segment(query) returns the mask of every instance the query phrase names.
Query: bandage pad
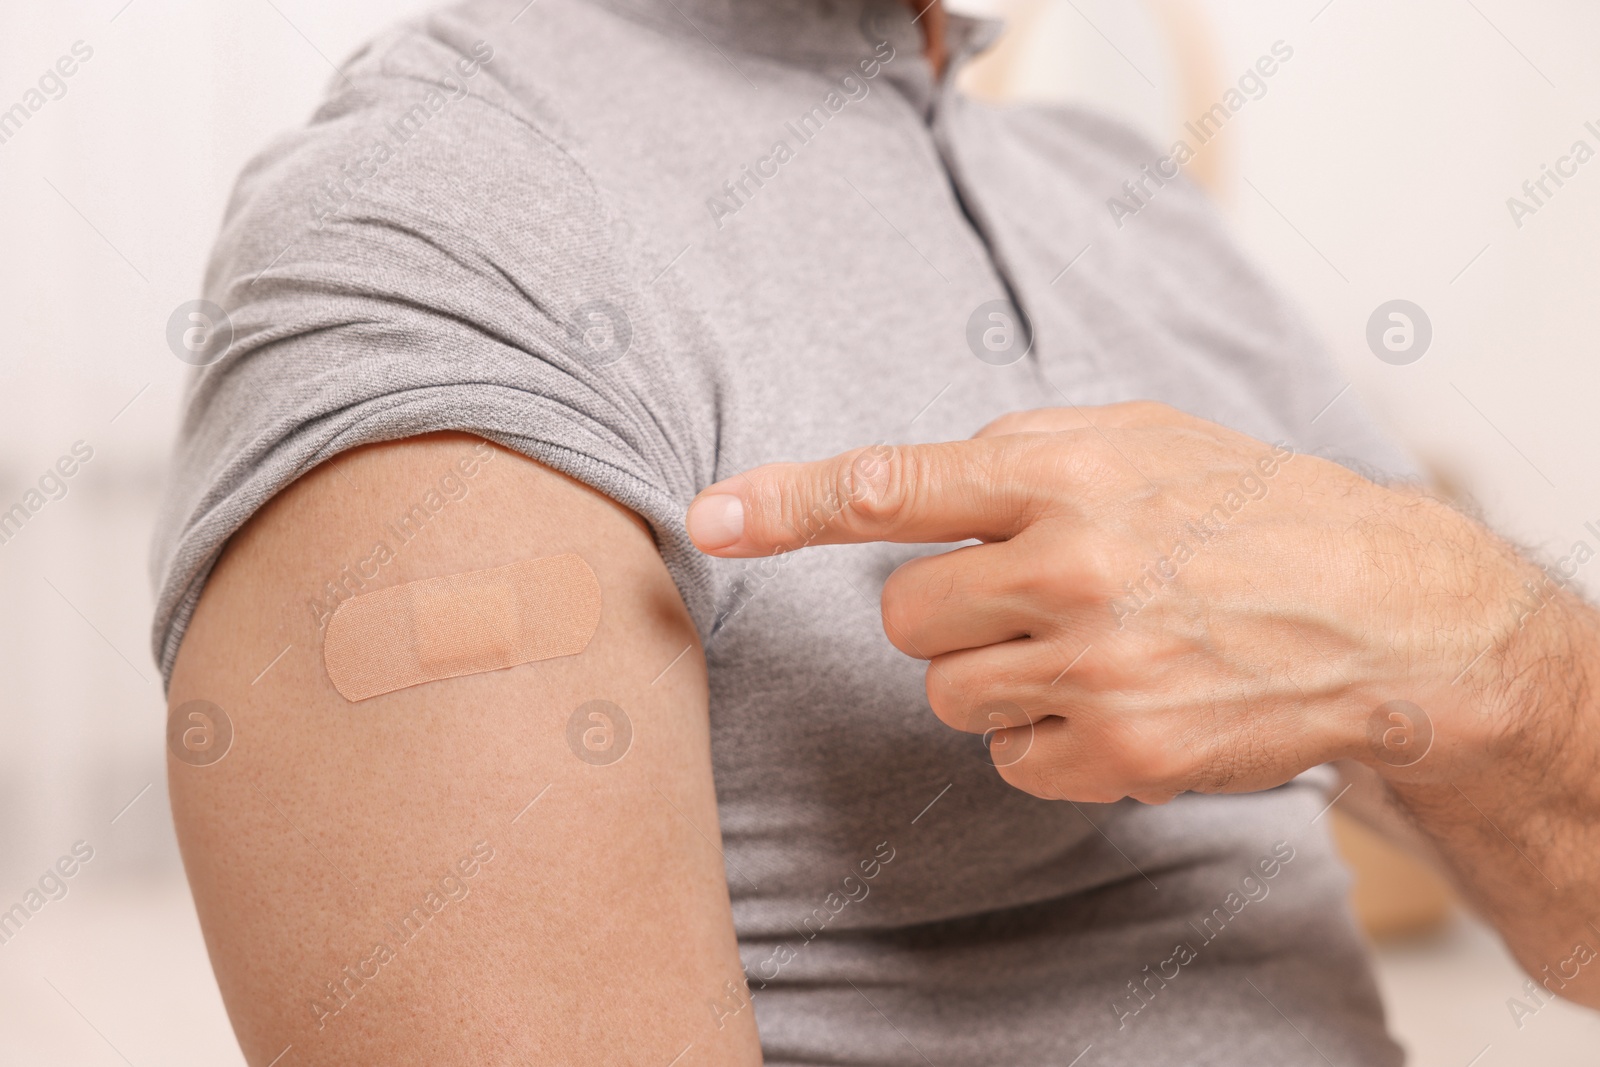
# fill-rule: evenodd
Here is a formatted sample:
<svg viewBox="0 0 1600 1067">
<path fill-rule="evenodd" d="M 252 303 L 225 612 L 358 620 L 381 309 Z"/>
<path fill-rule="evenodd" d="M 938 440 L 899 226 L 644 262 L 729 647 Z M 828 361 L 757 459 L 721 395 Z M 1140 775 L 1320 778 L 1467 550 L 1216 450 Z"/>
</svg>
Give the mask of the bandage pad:
<svg viewBox="0 0 1600 1067">
<path fill-rule="evenodd" d="M 325 669 L 339 694 L 354 702 L 428 682 L 497 670 L 583 652 L 598 626 L 601 604 L 599 580 L 581 556 L 570 553 L 488 569 L 425 579 L 360 595 L 343 602 L 328 621 L 324 644 Z"/>
</svg>

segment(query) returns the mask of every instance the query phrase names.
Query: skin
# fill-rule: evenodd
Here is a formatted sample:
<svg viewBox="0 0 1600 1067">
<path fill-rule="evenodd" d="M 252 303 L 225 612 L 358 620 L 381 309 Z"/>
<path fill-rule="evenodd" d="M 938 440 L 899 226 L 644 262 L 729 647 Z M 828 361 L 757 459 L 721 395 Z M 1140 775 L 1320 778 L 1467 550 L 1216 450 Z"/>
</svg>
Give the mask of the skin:
<svg viewBox="0 0 1600 1067">
<path fill-rule="evenodd" d="M 1163 803 L 1182 791 L 1241 792 L 1272 788 L 1320 764 L 1345 760 L 1378 820 L 1422 841 L 1499 931 L 1523 966 L 1551 992 L 1600 1008 L 1600 774 L 1600 717 L 1592 684 L 1600 667 L 1600 621 L 1592 609 L 1478 523 L 1412 489 L 1379 486 L 1336 464 L 1273 446 L 1154 403 L 1010 414 L 964 442 L 864 449 L 815 463 L 765 465 L 706 489 L 689 509 L 688 529 L 706 553 L 753 558 L 811 545 L 883 541 L 923 543 L 983 542 L 907 563 L 890 576 L 881 594 L 884 632 L 901 652 L 928 661 L 927 696 L 934 713 L 951 728 L 990 736 L 1004 780 L 1040 798 Z"/>
<path fill-rule="evenodd" d="M 523 457 L 463 435 L 437 435 L 355 450 L 310 472 L 267 504 L 231 541 L 200 601 L 171 676 L 171 708 L 202 698 L 223 707 L 236 732 L 231 750 L 208 767 L 169 757 L 169 783 L 180 846 L 217 979 L 248 1063 L 289 1065 L 370 1063 L 431 1065 L 668 1063 L 692 1044 L 681 1064 L 743 1066 L 761 1063 L 753 1012 L 728 996 L 743 985 L 723 866 L 710 762 L 705 664 L 694 628 L 648 532 L 635 516 L 594 491 Z M 322 628 L 310 604 L 347 564 L 364 573 L 362 591 L 577 551 L 597 574 L 603 595 L 599 628 L 582 654 L 430 683 L 351 704 L 335 691 L 323 668 Z M 598 697 L 622 706 L 632 723 L 632 745 L 616 763 L 592 766 L 569 747 L 569 723 L 579 706 Z M 453 471 L 467 495 L 447 503 L 404 544 L 387 528 Z M 431 912 L 404 946 L 390 926 L 419 904 Z M 358 973 L 342 1006 L 327 984 L 347 982 L 346 966 Z M 376 540 L 397 548 L 389 562 L 371 562 Z M 395 950 L 389 962 L 371 963 L 377 942 Z M 468 877 L 456 865 L 493 851 Z M 425 896 L 453 874 L 434 910 Z M 471 477 L 460 476 L 460 460 L 476 461 Z"/>
<path fill-rule="evenodd" d="M 947 14 L 940 0 L 904 0 L 917 17 L 918 24 L 922 27 L 924 42 L 924 54 L 930 65 L 936 78 L 942 75 L 948 61 L 948 51 L 946 42 L 947 28 Z"/>
</svg>

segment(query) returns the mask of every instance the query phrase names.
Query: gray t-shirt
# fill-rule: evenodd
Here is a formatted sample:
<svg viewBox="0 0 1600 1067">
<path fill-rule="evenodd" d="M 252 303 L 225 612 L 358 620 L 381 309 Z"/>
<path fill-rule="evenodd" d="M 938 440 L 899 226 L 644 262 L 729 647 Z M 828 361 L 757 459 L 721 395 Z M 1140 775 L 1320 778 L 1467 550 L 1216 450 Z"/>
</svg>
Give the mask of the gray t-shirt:
<svg viewBox="0 0 1600 1067">
<path fill-rule="evenodd" d="M 207 295 L 230 313 L 236 338 L 225 358 L 196 375 L 155 548 L 155 653 L 168 673 L 206 576 L 228 536 L 299 473 L 357 444 L 452 428 L 475 432 L 577 477 L 646 518 L 705 642 L 710 674 L 713 757 L 734 915 L 769 1064 L 1011 1065 L 1399 1063 L 1344 898 L 1346 881 L 1327 837 L 1325 774 L 1249 796 L 1185 796 L 1164 807 L 1046 803 L 1004 786 L 977 739 L 946 729 L 926 706 L 922 665 L 894 651 L 879 628 L 878 592 L 893 568 L 929 547 L 877 545 L 813 549 L 776 561 L 713 561 L 688 545 L 682 515 L 697 488 L 762 462 L 819 458 L 859 445 L 961 439 L 1004 411 L 1150 397 L 1270 440 L 1392 473 L 1408 469 L 1354 406 L 1339 379 L 1300 321 L 1231 245 L 1201 194 L 1180 180 L 1154 187 L 1137 214 L 1115 220 L 1106 203 L 1162 153 L 1102 119 L 1068 109 L 980 105 L 933 78 L 906 4 L 884 0 L 483 0 L 433 15 L 382 37 L 349 61 L 310 126 L 276 141 L 242 176 L 208 273 Z M 993 37 L 993 25 L 954 18 L 955 64 Z"/>
</svg>

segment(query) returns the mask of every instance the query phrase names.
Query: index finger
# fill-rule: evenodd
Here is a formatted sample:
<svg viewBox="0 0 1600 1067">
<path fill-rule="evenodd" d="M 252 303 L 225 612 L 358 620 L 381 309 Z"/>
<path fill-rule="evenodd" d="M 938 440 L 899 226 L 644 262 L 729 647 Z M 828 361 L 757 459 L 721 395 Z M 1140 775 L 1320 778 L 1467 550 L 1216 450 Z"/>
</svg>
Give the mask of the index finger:
<svg viewBox="0 0 1600 1067">
<path fill-rule="evenodd" d="M 874 445 L 815 462 L 768 464 L 707 487 L 690 504 L 687 520 L 689 536 L 701 550 L 717 556 L 741 558 L 771 555 L 810 545 L 871 542 L 946 543 L 970 539 L 1005 540 L 1026 527 L 1046 500 L 1040 479 L 1028 477 L 1037 436 L 1025 435 L 906 446 Z"/>
</svg>

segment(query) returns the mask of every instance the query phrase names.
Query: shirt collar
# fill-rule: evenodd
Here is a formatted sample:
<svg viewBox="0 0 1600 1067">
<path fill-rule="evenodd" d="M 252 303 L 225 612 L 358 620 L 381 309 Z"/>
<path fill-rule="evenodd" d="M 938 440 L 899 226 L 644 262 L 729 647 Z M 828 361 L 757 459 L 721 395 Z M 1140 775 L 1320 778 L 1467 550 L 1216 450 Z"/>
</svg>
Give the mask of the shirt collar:
<svg viewBox="0 0 1600 1067">
<path fill-rule="evenodd" d="M 807 64 L 851 62 L 869 55 L 887 40 L 899 58 L 922 63 L 922 33 L 909 6 L 901 0 L 589 0 L 662 31 L 709 42 L 719 49 Z M 946 76 L 993 41 L 1000 29 L 998 20 L 949 14 L 950 58 Z"/>
</svg>

